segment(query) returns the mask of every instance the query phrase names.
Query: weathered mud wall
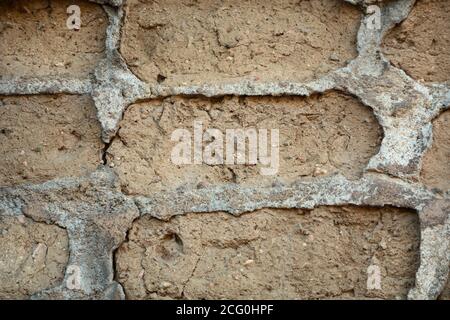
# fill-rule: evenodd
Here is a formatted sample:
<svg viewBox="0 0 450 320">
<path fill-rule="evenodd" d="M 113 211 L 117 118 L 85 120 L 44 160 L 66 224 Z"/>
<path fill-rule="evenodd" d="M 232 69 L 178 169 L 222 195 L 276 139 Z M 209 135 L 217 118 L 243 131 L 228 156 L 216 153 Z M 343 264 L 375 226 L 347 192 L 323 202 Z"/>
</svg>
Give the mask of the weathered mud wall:
<svg viewBox="0 0 450 320">
<path fill-rule="evenodd" d="M 450 299 L 450 285 L 446 285 L 450 266 L 450 143 L 449 135 L 450 77 L 450 0 L 402 0 L 380 1 L 357 0 L 251 1 L 140 1 L 22 0 L 0 2 L 0 151 L 0 298 L 32 298 L 163 299 L 167 298 L 318 299 L 329 298 Z M 280 166 L 276 176 L 261 176 L 258 165 L 174 165 L 170 160 L 172 130 L 192 127 L 195 120 L 201 120 L 205 128 L 278 128 L 280 132 Z M 67 28 L 67 6 L 79 5 L 82 23 L 78 31 Z M 367 286 L 372 266 L 380 269 L 381 289 Z M 380 25 L 373 27 L 373 4 L 380 8 Z"/>
</svg>

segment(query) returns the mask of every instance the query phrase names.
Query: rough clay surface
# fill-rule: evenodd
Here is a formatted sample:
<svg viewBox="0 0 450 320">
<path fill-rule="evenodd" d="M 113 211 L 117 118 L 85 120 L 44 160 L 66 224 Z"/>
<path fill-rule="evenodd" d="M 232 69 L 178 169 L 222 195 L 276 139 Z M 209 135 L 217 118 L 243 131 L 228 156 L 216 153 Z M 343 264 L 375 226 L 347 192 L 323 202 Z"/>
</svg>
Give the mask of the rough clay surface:
<svg viewBox="0 0 450 320">
<path fill-rule="evenodd" d="M 0 266 L 7 277 L 0 285 L 10 298 L 56 299 L 97 299 L 209 297 L 376 298 L 449 299 L 450 239 L 450 195 L 448 191 L 447 116 L 450 100 L 447 54 L 448 1 L 374 0 L 323 1 L 193 2 L 98 0 L 80 3 L 83 24 L 80 31 L 68 31 L 65 25 L 67 1 L 1 1 L 0 60 L 0 152 L 13 158 L 0 161 L 0 223 L 17 231 L 18 239 L 12 242 L 13 233 L 0 234 L 13 258 Z M 282 130 L 295 132 L 279 150 L 309 155 L 299 159 L 283 154 L 280 176 L 274 181 L 256 178 L 254 167 L 193 169 L 193 179 L 184 176 L 188 170 L 163 165 L 170 142 L 161 139 L 177 125 L 191 125 L 195 115 L 217 128 L 278 123 Z M 58 230 L 67 235 L 68 257 L 60 253 L 60 270 L 51 263 L 30 270 L 52 246 L 50 239 L 35 236 L 30 227 Z M 368 292 L 366 284 L 369 263 L 381 264 L 383 290 Z M 28 276 L 23 278 L 15 272 L 21 251 L 37 253 L 25 265 Z M 382 18 L 380 28 L 371 28 L 368 4 L 378 4 Z M 274 266 L 278 272 L 268 286 L 267 274 L 272 275 Z M 95 107 L 100 128 L 94 119 L 92 101 Z M 307 265 L 313 260 L 319 271 Z M 76 288 L 72 287 L 74 275 L 78 279 Z"/>
<path fill-rule="evenodd" d="M 419 231 L 418 218 L 413 212 L 391 208 L 337 207 L 320 207 L 311 211 L 299 210 L 261 210 L 236 218 L 223 213 L 193 214 L 174 218 L 166 223 L 145 216 L 134 223 L 127 241 L 119 250 L 116 257 L 118 279 L 123 285 L 128 297 L 134 299 L 180 298 L 201 299 L 293 299 L 344 298 L 406 298 L 406 288 L 413 284 L 418 260 Z M 366 290 L 367 268 L 371 265 L 376 265 L 380 268 L 383 279 L 382 290 Z"/>
<path fill-rule="evenodd" d="M 396 66 L 402 69 L 416 79 L 431 82 L 441 82 L 450 80 L 450 35 L 448 31 L 450 28 L 450 1 L 444 0 L 419 0 L 416 4 L 409 16 L 407 20 L 393 30 L 385 39 L 383 46 L 383 51 L 389 60 Z"/>
<path fill-rule="evenodd" d="M 95 108 L 89 96 L 75 96 L 67 95 L 59 96 L 41 95 L 43 96 L 17 97 L 0 97 L 0 147 L 2 155 L 0 159 L 0 185 L 9 186 L 17 184 L 44 181 L 59 177 L 84 175 L 96 169 L 101 162 L 101 153 L 103 144 L 100 138 L 101 129 L 95 115 Z"/>
<path fill-rule="evenodd" d="M 431 148 L 427 152 L 424 159 L 422 174 L 422 181 L 429 186 L 441 189 L 441 190 L 446 191 L 450 190 L 450 111 L 446 111 L 438 117 L 433 123 L 433 143 Z"/>
<path fill-rule="evenodd" d="M 75 0 L 40 0 L 36 1 L 14 0 L 0 1 L 0 63 L 0 78 L 25 77 L 65 75 L 72 78 L 87 77 L 89 73 L 93 72 L 96 65 L 105 55 L 105 39 L 108 20 L 106 15 L 100 6 L 85 1 Z M 82 15 L 82 23 L 79 31 L 69 30 L 66 26 L 68 15 L 65 10 L 71 5 L 79 5 Z"/>
<path fill-rule="evenodd" d="M 0 299 L 10 299 L 25 298 L 39 291 L 55 285 L 61 282 L 64 276 L 64 272 L 68 259 L 68 237 L 66 231 L 54 225 L 49 225 L 42 223 L 36 223 L 22 215 L 16 217 L 0 216 Z"/>
<path fill-rule="evenodd" d="M 310 80 L 344 65 L 348 61 L 356 56 L 355 41 L 361 14 L 355 7 L 338 0 L 321 0 L 303 1 L 281 0 L 247 1 L 243 2 L 214 0 L 191 1 L 166 0 L 157 2 L 151 1 L 128 1 L 121 51 L 132 70 L 143 80 L 154 83 L 158 81 L 170 85 L 177 85 L 209 82 L 213 83 L 235 77 L 244 77 L 269 80 Z"/>
<path fill-rule="evenodd" d="M 118 191 L 117 179 L 112 172 L 103 168 L 98 170 L 87 176 L 80 178 L 66 178 L 50 181 L 42 184 L 24 185 L 14 188 L 0 188 L 0 216 L 19 218 L 24 215 L 37 222 L 58 225 L 67 231 L 70 255 L 63 281 L 56 285 L 34 293 L 32 298 L 39 299 L 84 299 L 88 298 L 105 299 L 124 299 L 123 290 L 114 280 L 113 253 L 125 239 L 127 230 L 131 227 L 132 221 L 138 217 L 139 213 L 133 201 Z"/>
<path fill-rule="evenodd" d="M 185 185 L 196 187 L 230 182 L 242 184 L 268 183 L 275 181 L 284 183 L 295 181 L 299 176 L 308 177 L 334 174 L 339 172 L 350 178 L 359 178 L 371 157 L 378 152 L 382 132 L 371 110 L 358 102 L 355 98 L 336 92 L 332 92 L 324 95 L 307 98 L 295 97 L 271 97 L 267 98 L 253 97 L 244 98 L 226 97 L 215 100 L 199 99 L 170 98 L 143 103 L 130 106 L 124 116 L 117 137 L 107 151 L 108 164 L 116 169 L 122 182 L 122 189 L 129 194 L 147 194 L 163 189 L 172 189 Z M 251 128 L 264 129 L 279 129 L 280 155 L 278 174 L 274 176 L 262 176 L 260 169 L 269 165 L 185 165 L 175 166 L 171 161 L 171 152 L 177 141 L 170 143 L 173 130 L 177 128 L 187 128 L 193 134 L 194 121 L 202 121 L 203 130 L 210 128 L 220 129 L 223 133 L 228 129 Z M 224 151 L 227 144 L 224 136 Z M 205 141 L 213 141 L 206 137 Z"/>
</svg>

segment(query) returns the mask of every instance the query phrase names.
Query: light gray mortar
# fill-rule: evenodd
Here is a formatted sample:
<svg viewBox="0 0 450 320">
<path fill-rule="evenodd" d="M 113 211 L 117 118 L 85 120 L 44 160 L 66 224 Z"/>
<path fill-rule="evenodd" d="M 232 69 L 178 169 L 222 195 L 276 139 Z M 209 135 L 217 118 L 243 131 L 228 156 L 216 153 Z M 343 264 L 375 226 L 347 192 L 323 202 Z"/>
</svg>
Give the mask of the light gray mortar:
<svg viewBox="0 0 450 320">
<path fill-rule="evenodd" d="M 381 26 L 379 30 L 369 28 L 368 23 L 369 15 L 363 18 L 357 39 L 358 57 L 352 61 L 345 67 L 332 72 L 316 80 L 306 83 L 301 83 L 286 81 L 266 83 L 249 79 L 243 79 L 225 83 L 170 87 L 159 85 L 149 85 L 148 95 L 140 97 L 147 99 L 165 97 L 175 95 L 203 95 L 209 97 L 228 95 L 252 95 L 264 96 L 293 95 L 308 96 L 314 93 L 320 93 L 334 89 L 342 90 L 356 96 L 365 104 L 372 108 L 384 131 L 384 138 L 379 153 L 372 158 L 368 165 L 367 169 L 403 178 L 417 179 L 421 169 L 422 156 L 431 143 L 432 131 L 431 120 L 439 114 L 440 109 L 428 87 L 414 80 L 401 70 L 392 66 L 386 58 L 381 54 L 380 46 L 384 35 L 407 17 L 415 2 L 414 0 L 400 0 L 387 3 L 381 6 Z M 113 125 L 114 119 L 119 119 L 118 112 L 113 112 L 114 118 L 101 121 L 109 128 L 117 128 L 119 124 Z"/>
<path fill-rule="evenodd" d="M 158 193 L 148 196 L 136 196 L 135 201 L 142 215 L 147 214 L 157 219 L 168 220 L 174 216 L 187 213 L 226 212 L 236 215 L 257 210 L 263 208 L 296 208 L 311 209 L 319 206 L 334 205 L 349 205 L 380 206 L 389 205 L 402 208 L 410 208 L 420 211 L 436 198 L 435 194 L 418 184 L 411 184 L 395 179 L 375 174 L 368 174 L 359 180 L 348 180 L 340 174 L 324 178 L 312 179 L 308 181 L 302 180 L 289 185 L 276 184 L 265 186 L 243 186 L 235 184 L 227 184 L 208 188 L 194 189 L 189 186 L 180 187 L 175 190 Z"/>
<path fill-rule="evenodd" d="M 355 5 L 368 5 L 380 3 L 386 0 L 345 0 L 345 1 Z"/>
<path fill-rule="evenodd" d="M 232 82 L 226 82 L 218 84 L 208 84 L 192 86 L 183 86 L 171 87 L 160 85 L 154 85 L 150 86 L 150 91 L 152 95 L 145 98 L 158 98 L 177 95 L 202 95 L 206 97 L 213 97 L 229 95 L 264 96 L 276 96 L 287 95 L 308 96 L 314 93 L 321 93 L 336 88 L 335 76 L 331 73 L 317 80 L 306 83 L 300 83 L 287 81 L 273 82 L 258 82 L 248 79 L 243 79 Z"/>
<path fill-rule="evenodd" d="M 37 77 L 35 78 L 25 78 L 3 79 L 0 80 L 0 95 L 21 95 L 44 94 L 57 94 L 61 93 L 74 94 L 78 94 L 82 95 L 86 94 L 90 94 L 92 90 L 91 81 L 90 79 L 75 79 L 43 77 Z"/>
</svg>

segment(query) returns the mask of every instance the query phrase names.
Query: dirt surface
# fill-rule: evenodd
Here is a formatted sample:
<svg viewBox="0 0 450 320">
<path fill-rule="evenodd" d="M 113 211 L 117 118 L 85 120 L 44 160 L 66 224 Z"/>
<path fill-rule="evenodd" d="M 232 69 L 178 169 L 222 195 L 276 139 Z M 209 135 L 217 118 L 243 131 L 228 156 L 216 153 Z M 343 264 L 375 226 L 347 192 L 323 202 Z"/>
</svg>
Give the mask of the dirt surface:
<svg viewBox="0 0 450 320">
<path fill-rule="evenodd" d="M 223 213 L 191 214 L 176 217 L 166 223 L 147 217 L 137 220 L 130 231 L 128 241 L 117 252 L 116 259 L 119 281 L 123 284 L 128 299 L 184 298 L 195 299 L 266 299 L 375 298 L 405 298 L 408 288 L 414 284 L 414 274 L 418 265 L 419 226 L 417 215 L 412 212 L 390 208 L 322 207 L 311 211 L 295 210 L 264 210 L 244 215 L 238 218 Z M 381 271 L 381 290 L 367 290 L 367 270 L 370 265 L 377 265 Z"/>
<path fill-rule="evenodd" d="M 16 97 L 0 97 L 0 148 L 2 156 L 0 160 L 0 187 L 32 182 L 40 182 L 57 177 L 74 176 L 85 174 L 96 169 L 101 162 L 101 153 L 103 145 L 100 139 L 100 127 L 96 118 L 94 106 L 90 98 L 85 96 L 56 95 L 52 96 L 42 96 Z"/>
<path fill-rule="evenodd" d="M 174 188 L 186 184 L 195 186 L 225 182 L 248 183 L 269 183 L 275 180 L 287 182 L 303 177 L 321 176 L 339 172 L 350 178 L 356 178 L 360 176 L 370 157 L 377 153 L 382 131 L 370 109 L 362 105 L 356 99 L 339 93 L 334 92 L 321 96 L 314 96 L 306 99 L 299 97 L 249 97 L 245 98 L 229 97 L 218 99 L 196 99 L 172 98 L 147 102 L 130 106 L 125 114 L 118 136 L 108 150 L 108 162 L 119 174 L 124 191 L 131 194 L 146 194 L 166 188 Z M 193 134 L 194 120 L 203 121 L 203 129 L 216 128 L 225 133 L 225 129 L 254 128 L 279 129 L 280 148 L 279 153 L 280 163 L 277 175 L 261 175 L 260 167 L 269 167 L 264 165 L 174 165 L 171 160 L 171 153 L 177 142 L 171 142 L 172 132 L 177 128 L 186 128 Z"/>
<path fill-rule="evenodd" d="M 450 35 L 448 31 L 450 28 L 450 1 L 446 0 L 419 0 L 410 14 L 407 20 L 394 29 L 385 39 L 383 46 L 383 51 L 393 64 L 402 69 L 416 79 L 420 79 L 430 82 L 441 82 L 450 80 Z"/>
<path fill-rule="evenodd" d="M 425 184 L 431 187 L 438 188 L 445 191 L 450 190 L 450 113 L 450 109 L 441 114 L 433 123 L 433 142 L 431 147 L 425 155 L 423 162 L 423 167 L 421 177 Z"/>
<path fill-rule="evenodd" d="M 68 261 L 68 240 L 67 233 L 62 229 L 56 226 L 43 223 L 36 223 L 29 219 L 23 216 L 17 217 L 0 216 L 0 299 L 23 299 L 38 291 L 57 285 L 62 281 L 65 267 Z"/>
<path fill-rule="evenodd" d="M 121 51 L 133 71 L 143 80 L 153 83 L 158 81 L 170 85 L 219 82 L 234 77 L 247 77 L 259 80 L 308 80 L 345 65 L 346 61 L 356 56 L 356 37 L 361 15 L 357 8 L 340 0 L 322 0 L 300 1 L 295 0 L 233 1 L 206 0 L 196 1 L 189 0 L 139 1 L 128 1 L 126 21 L 123 36 Z"/>
<path fill-rule="evenodd" d="M 54 75 L 73 77 L 85 77 L 94 70 L 95 66 L 104 55 L 106 27 L 108 23 L 108 19 L 101 6 L 86 1 L 74 0 L 34 0 L 30 1 L 20 0 L 1 0 L 0 5 L 0 78 Z M 65 10 L 71 5 L 79 5 L 81 12 L 81 27 L 79 31 L 71 30 L 65 25 L 69 15 Z"/>
</svg>

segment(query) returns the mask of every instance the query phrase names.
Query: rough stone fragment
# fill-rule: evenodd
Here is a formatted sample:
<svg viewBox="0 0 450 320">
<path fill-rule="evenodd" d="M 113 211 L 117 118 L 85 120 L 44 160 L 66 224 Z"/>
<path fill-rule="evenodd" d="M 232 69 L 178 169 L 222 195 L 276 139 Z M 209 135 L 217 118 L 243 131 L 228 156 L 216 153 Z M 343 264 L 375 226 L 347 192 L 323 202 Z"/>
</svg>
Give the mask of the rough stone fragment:
<svg viewBox="0 0 450 320">
<path fill-rule="evenodd" d="M 438 188 L 445 191 L 450 190 L 450 114 L 450 110 L 442 113 L 433 123 L 433 142 L 431 148 L 426 153 L 423 160 L 422 180 L 427 186 Z"/>
<path fill-rule="evenodd" d="M 64 274 L 64 270 L 68 260 L 68 240 L 67 233 L 61 228 L 57 226 L 34 222 L 30 219 L 21 216 L 0 216 L 0 299 L 24 299 L 41 290 L 57 285 L 62 281 Z"/>
<path fill-rule="evenodd" d="M 381 129 L 369 108 L 365 107 L 352 97 L 335 92 L 309 98 L 293 97 L 249 97 L 245 98 L 229 97 L 218 99 L 195 99 L 171 98 L 136 104 L 128 108 L 117 137 L 107 151 L 108 164 L 114 167 L 121 179 L 122 189 L 130 194 L 148 194 L 158 190 L 188 185 L 194 188 L 200 188 L 222 182 L 235 182 L 241 184 L 260 184 L 274 181 L 285 182 L 292 181 L 302 177 L 322 176 L 340 172 L 353 179 L 360 177 L 370 157 L 377 153 L 381 135 Z M 203 130 L 210 128 L 219 129 L 225 135 L 227 129 L 279 129 L 279 150 L 280 164 L 276 175 L 261 175 L 261 168 L 269 166 L 260 164 L 256 165 L 241 164 L 229 165 L 176 165 L 171 160 L 171 153 L 177 142 L 171 142 L 172 132 L 177 128 L 189 129 L 193 137 L 194 120 L 203 122 Z M 226 150 L 226 140 L 224 135 L 224 150 Z"/>
<path fill-rule="evenodd" d="M 82 175 L 94 170 L 101 162 L 101 152 L 103 145 L 100 138 L 101 130 L 95 115 L 95 110 L 91 98 L 84 96 L 74 96 L 70 95 L 54 96 L 40 95 L 42 96 L 14 97 L 0 97 L 0 148 L 2 156 L 0 160 L 0 185 L 10 185 L 33 182 L 40 182 L 57 177 Z"/>
<path fill-rule="evenodd" d="M 393 64 L 402 69 L 417 80 L 423 80 L 429 82 L 440 82 L 450 80 L 450 35 L 448 31 L 450 28 L 450 1 L 444 0 L 421 0 L 416 2 L 415 6 L 406 20 L 392 31 L 385 39 L 383 46 L 383 51 Z"/>
<path fill-rule="evenodd" d="M 355 44 L 357 30 L 361 15 L 355 7 L 342 1 L 330 0 L 293 1 L 289 0 L 236 2 L 236 1 L 218 1 L 166 0 L 157 2 L 130 1 L 126 9 L 126 17 L 121 51 L 128 64 L 139 77 L 147 82 L 174 85 L 201 83 L 217 83 L 230 78 L 241 77 L 269 80 L 308 80 L 345 65 L 346 61 L 356 56 Z"/>
<path fill-rule="evenodd" d="M 34 0 L 30 1 L 24 0 L 0 1 L 0 57 L 0 78 L 46 76 L 87 77 L 94 69 L 97 63 L 104 57 L 106 28 L 108 21 L 107 17 L 100 5 L 78 0 Z M 77 31 L 69 29 L 66 24 L 69 15 L 66 11 L 70 5 L 79 5 L 81 12 L 81 28 Z"/>
<path fill-rule="evenodd" d="M 264 209 L 236 218 L 223 213 L 191 214 L 174 218 L 165 223 L 146 216 L 136 221 L 129 232 L 128 241 L 117 250 L 116 261 L 118 281 L 122 283 L 128 299 L 175 298 L 202 299 L 234 298 L 246 299 L 355 298 L 405 298 L 409 288 L 414 284 L 414 274 L 418 265 L 419 226 L 416 213 L 405 210 L 390 208 L 349 207 L 321 207 L 312 211 L 296 210 L 276 210 Z M 367 290 L 368 268 L 371 264 L 377 266 L 381 274 L 381 290 Z M 251 264 L 245 262 L 253 260 Z"/>
</svg>

